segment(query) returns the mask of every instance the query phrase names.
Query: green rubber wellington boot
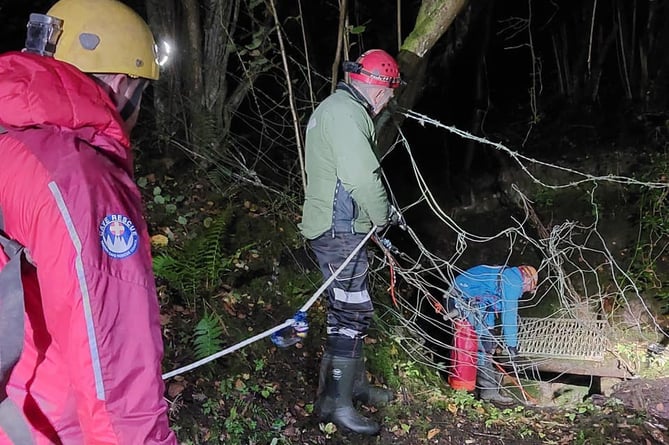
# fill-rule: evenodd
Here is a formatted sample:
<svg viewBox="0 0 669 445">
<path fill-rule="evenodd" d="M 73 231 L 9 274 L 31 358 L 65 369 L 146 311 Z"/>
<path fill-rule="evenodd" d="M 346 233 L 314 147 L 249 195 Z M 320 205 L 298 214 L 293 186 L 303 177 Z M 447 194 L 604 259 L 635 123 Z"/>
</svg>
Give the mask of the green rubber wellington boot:
<svg viewBox="0 0 669 445">
<path fill-rule="evenodd" d="M 324 354 L 321 364 L 319 376 L 319 387 L 315 407 L 315 411 L 321 421 L 332 422 L 340 428 L 367 435 L 374 435 L 378 433 L 380 425 L 374 421 L 360 414 L 353 405 L 353 388 L 358 368 L 358 359 L 334 356 L 328 354 Z"/>
<path fill-rule="evenodd" d="M 367 405 L 371 405 L 377 407 L 385 406 L 395 398 L 395 393 L 391 390 L 376 386 L 370 385 L 366 369 L 364 358 L 360 358 L 357 365 L 356 376 L 353 389 L 353 399 Z"/>
<path fill-rule="evenodd" d="M 479 388 L 479 399 L 502 405 L 510 405 L 514 403 L 514 399 L 510 397 L 505 396 L 500 393 L 502 375 L 494 369 L 494 365 L 489 359 L 484 364 L 478 368 L 477 379 L 477 388 Z"/>
</svg>

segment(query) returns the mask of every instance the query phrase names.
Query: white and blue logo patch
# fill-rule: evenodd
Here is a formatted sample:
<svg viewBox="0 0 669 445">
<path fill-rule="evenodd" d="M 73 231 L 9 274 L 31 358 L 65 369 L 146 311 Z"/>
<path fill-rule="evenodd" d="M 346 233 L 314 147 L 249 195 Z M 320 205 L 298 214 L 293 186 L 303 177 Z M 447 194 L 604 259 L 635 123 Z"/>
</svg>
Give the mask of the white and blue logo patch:
<svg viewBox="0 0 669 445">
<path fill-rule="evenodd" d="M 108 215 L 104 218 L 99 227 L 99 234 L 103 250 L 112 258 L 121 259 L 125 258 L 133 254 L 137 251 L 139 239 L 135 226 L 127 216 L 117 214 L 113 215 Z"/>
</svg>

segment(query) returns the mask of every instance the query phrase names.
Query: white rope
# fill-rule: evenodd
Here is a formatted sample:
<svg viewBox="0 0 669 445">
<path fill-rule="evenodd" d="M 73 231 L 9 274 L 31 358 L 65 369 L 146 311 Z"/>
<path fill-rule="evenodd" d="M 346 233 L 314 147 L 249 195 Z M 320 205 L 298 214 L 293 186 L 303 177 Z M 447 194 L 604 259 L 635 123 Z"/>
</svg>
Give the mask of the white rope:
<svg viewBox="0 0 669 445">
<path fill-rule="evenodd" d="M 295 320 L 291 318 L 283 323 L 225 349 L 192 363 L 162 375 L 162 379 L 165 380 L 180 374 L 188 372 L 196 368 L 240 349 L 254 342 L 269 336 L 284 329 L 294 325 Z M 337 269 L 323 283 L 313 294 L 307 302 L 300 308 L 300 312 L 307 312 L 320 296 L 342 271 L 371 237 L 376 233 L 377 227 L 375 224 L 371 229 Z"/>
<path fill-rule="evenodd" d="M 345 260 L 337 269 L 319 288 L 305 304 L 300 309 L 300 311 L 305 312 L 313 305 L 320 295 L 336 278 L 371 237 L 376 233 L 377 227 L 375 224 Z"/>
<path fill-rule="evenodd" d="M 288 318 L 284 323 L 247 339 L 230 347 L 211 355 L 192 363 L 162 375 L 162 379 L 165 380 L 180 374 L 183 374 L 223 356 L 229 354 L 250 344 L 263 338 L 267 337 L 280 330 L 293 325 L 294 320 Z"/>
</svg>

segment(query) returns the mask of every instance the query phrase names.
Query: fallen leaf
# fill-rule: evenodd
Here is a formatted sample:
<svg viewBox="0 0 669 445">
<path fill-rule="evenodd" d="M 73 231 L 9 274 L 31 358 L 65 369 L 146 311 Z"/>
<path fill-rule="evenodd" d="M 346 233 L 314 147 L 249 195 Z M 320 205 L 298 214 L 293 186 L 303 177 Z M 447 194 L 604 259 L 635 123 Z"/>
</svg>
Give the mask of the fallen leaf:
<svg viewBox="0 0 669 445">
<path fill-rule="evenodd" d="M 293 408 L 295 411 L 297 415 L 304 417 L 309 416 L 309 415 L 303 408 L 296 404 Z"/>
<path fill-rule="evenodd" d="M 331 422 L 326 423 L 328 424 L 319 423 L 319 429 L 326 434 L 332 434 L 337 431 L 337 428 L 335 424 Z"/>
<path fill-rule="evenodd" d="M 436 428 L 429 430 L 427 434 L 427 439 L 429 440 L 433 438 L 438 434 L 440 433 L 440 429 Z"/>
<path fill-rule="evenodd" d="M 283 435 L 288 436 L 295 436 L 298 434 L 298 430 L 293 426 L 287 426 L 282 432 Z"/>
<path fill-rule="evenodd" d="M 168 391 L 168 395 L 172 398 L 173 398 L 180 394 L 180 393 L 184 391 L 185 387 L 185 385 L 181 383 L 177 382 L 173 382 L 169 384 Z"/>
<path fill-rule="evenodd" d="M 174 240 L 175 238 L 175 236 L 172 230 L 168 227 L 164 227 L 162 230 L 170 240 Z"/>
<path fill-rule="evenodd" d="M 405 429 L 396 426 L 391 430 L 393 434 L 397 437 L 401 437 L 407 434 L 407 432 Z"/>
<path fill-rule="evenodd" d="M 456 405 L 452 403 L 449 403 L 447 407 L 448 411 L 455 415 L 456 414 L 457 414 L 458 409 Z"/>
<path fill-rule="evenodd" d="M 230 315 L 232 316 L 236 316 L 237 315 L 237 311 L 229 304 L 226 302 L 224 302 L 223 307 L 226 312 Z"/>
<path fill-rule="evenodd" d="M 156 234 L 158 235 L 153 235 L 151 238 L 151 242 L 152 246 L 157 247 L 164 247 L 168 245 L 169 240 L 167 236 L 160 234 Z"/>
</svg>

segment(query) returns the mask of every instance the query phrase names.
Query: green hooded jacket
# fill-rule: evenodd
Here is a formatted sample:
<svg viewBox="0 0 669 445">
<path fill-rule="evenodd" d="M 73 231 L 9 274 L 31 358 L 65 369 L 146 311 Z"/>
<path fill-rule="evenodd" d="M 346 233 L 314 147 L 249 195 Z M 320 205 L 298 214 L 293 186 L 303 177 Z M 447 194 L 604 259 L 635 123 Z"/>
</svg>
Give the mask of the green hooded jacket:
<svg viewBox="0 0 669 445">
<path fill-rule="evenodd" d="M 307 187 L 300 230 L 307 239 L 314 239 L 329 231 L 359 233 L 367 233 L 375 223 L 380 228 L 388 223 L 389 205 L 386 191 L 381 179 L 381 168 L 375 152 L 376 145 L 374 125 L 363 98 L 349 85 L 340 83 L 337 90 L 319 105 L 310 118 L 306 132 L 305 162 L 307 179 Z"/>
</svg>

